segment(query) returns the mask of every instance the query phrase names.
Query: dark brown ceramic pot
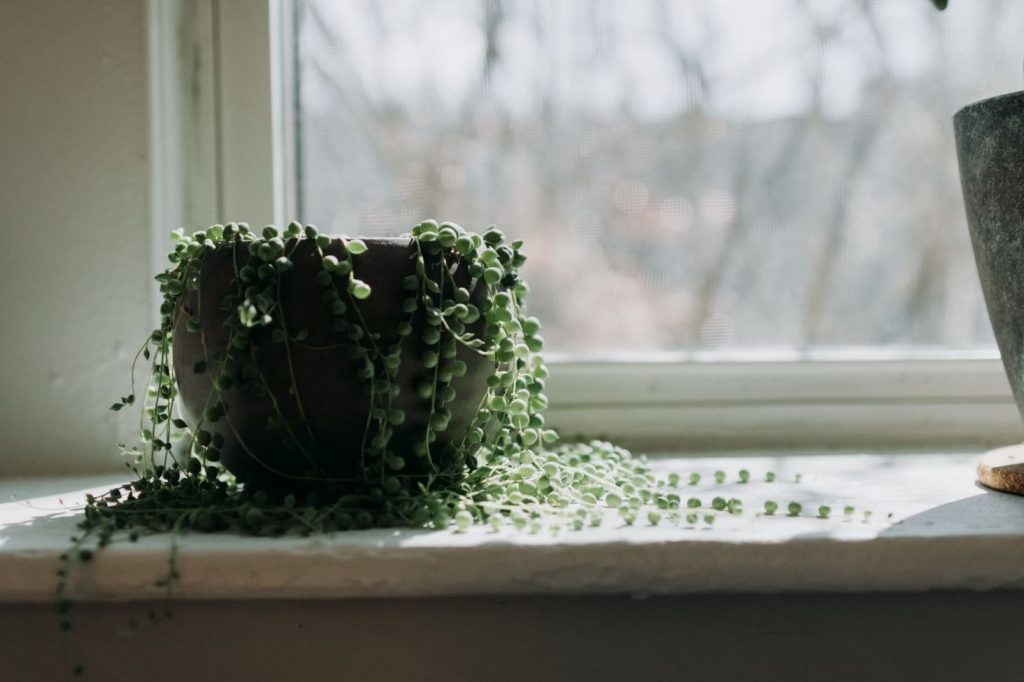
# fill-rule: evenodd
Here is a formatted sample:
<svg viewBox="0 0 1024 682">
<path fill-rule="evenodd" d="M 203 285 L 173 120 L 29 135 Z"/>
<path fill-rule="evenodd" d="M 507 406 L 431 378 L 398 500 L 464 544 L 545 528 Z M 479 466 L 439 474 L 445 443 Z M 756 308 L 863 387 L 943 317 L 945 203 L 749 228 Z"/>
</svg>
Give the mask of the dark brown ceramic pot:
<svg viewBox="0 0 1024 682">
<path fill-rule="evenodd" d="M 252 335 L 251 357 L 265 380 L 268 392 L 261 396 L 248 389 L 229 389 L 222 393 L 228 414 L 207 428 L 222 435 L 221 463 L 245 483 L 280 490 L 306 490 L 323 480 L 361 477 L 360 456 L 370 408 L 368 384 L 357 376 L 359 365 L 349 356 L 347 339 L 334 330 L 334 322 L 316 278 L 322 263 L 312 240 L 301 240 L 291 258 L 295 267 L 280 276 L 280 313 L 291 337 L 306 329 L 309 335 L 300 342 L 274 342 L 270 328 L 257 328 Z M 418 312 L 413 321 L 413 333 L 402 339 L 395 330 L 410 315 L 401 311 L 404 278 L 414 273 L 416 246 L 409 239 L 364 239 L 368 252 L 355 257 L 355 275 L 372 287 L 372 295 L 358 306 L 368 328 L 381 336 L 375 341 L 381 348 L 402 342 L 402 364 L 396 380 L 402 391 L 392 405 L 405 411 L 406 420 L 396 428 L 389 448 L 409 463 L 409 473 L 416 473 L 417 459 L 410 454 L 413 442 L 423 440 L 431 403 L 420 398 L 414 389 L 420 382 L 433 380 L 433 371 L 422 367 L 419 336 L 426 324 Z M 195 424 L 210 400 L 218 360 L 228 343 L 230 331 L 224 322 L 235 313 L 220 304 L 236 291 L 236 271 L 250 260 L 246 245 L 221 249 L 203 258 L 197 291 L 186 297 L 174 331 L 173 360 L 181 401 L 190 424 Z M 451 443 L 460 443 L 486 391 L 486 379 L 495 370 L 493 361 L 460 345 L 457 357 L 468 365 L 466 374 L 451 381 L 458 397 L 447 406 L 452 415 L 450 425 L 430 450 L 443 453 Z M 198 317 L 202 331 L 188 332 L 185 325 L 192 314 Z M 345 253 L 338 240 L 324 251 L 340 257 Z M 456 282 L 469 287 L 468 274 L 456 268 Z M 276 414 L 282 414 L 288 428 L 273 427 Z M 198 374 L 193 368 L 200 361 L 207 363 L 209 370 Z M 289 432 L 295 435 L 291 443 L 285 436 Z M 438 269 L 429 275 L 437 281 Z"/>
</svg>

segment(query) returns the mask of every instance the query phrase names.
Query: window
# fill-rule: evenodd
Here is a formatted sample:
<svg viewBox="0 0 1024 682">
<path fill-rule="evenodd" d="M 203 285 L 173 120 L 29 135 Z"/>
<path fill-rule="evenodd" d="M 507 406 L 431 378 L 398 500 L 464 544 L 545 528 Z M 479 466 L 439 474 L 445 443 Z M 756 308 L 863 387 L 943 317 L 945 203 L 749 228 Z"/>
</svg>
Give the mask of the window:
<svg viewBox="0 0 1024 682">
<path fill-rule="evenodd" d="M 966 102 L 1018 85 L 1019 36 L 1008 28 L 1024 21 L 1024 7 L 1014 3 L 961 3 L 941 16 L 925 0 L 883 2 L 775 0 L 752 3 L 741 0 L 599 2 L 579 1 L 399 2 L 297 0 L 294 25 L 298 159 L 297 212 L 304 220 L 345 231 L 389 236 L 428 216 L 482 227 L 494 221 L 529 245 L 533 311 L 543 319 L 550 349 L 566 352 L 776 348 L 800 350 L 825 346 L 977 348 L 993 344 L 965 227 L 949 119 Z"/>
<path fill-rule="evenodd" d="M 952 112 L 970 101 L 1018 87 L 1019 45 L 1013 30 L 1024 18 L 1024 8 L 1014 3 L 957 3 L 941 15 L 925 0 L 866 2 L 847 0 L 539 1 L 273 0 L 267 5 L 221 0 L 192 20 L 194 37 L 212 55 L 189 98 L 217 149 L 186 176 L 185 186 L 216 178 L 216 214 L 257 223 L 296 217 L 327 229 L 367 235 L 397 234 L 427 215 L 479 228 L 494 222 L 528 243 L 531 310 L 543 319 L 549 351 L 561 362 L 548 391 L 562 429 L 655 443 L 753 445 L 972 441 L 1007 442 L 1020 436 L 1020 424 L 998 361 L 977 280 L 961 203 L 951 124 Z"/>
</svg>

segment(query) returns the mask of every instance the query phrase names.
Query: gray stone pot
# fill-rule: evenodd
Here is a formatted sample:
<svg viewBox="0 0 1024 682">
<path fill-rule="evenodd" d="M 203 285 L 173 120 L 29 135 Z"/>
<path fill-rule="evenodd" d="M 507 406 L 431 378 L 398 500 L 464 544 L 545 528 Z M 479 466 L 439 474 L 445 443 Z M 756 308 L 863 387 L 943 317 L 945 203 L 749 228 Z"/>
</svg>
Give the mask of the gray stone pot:
<svg viewBox="0 0 1024 682">
<path fill-rule="evenodd" d="M 1016 92 L 976 102 L 961 109 L 954 117 L 961 182 L 973 248 L 988 312 L 1005 368 L 1019 411 L 1024 419 L 1024 92 Z"/>
</svg>

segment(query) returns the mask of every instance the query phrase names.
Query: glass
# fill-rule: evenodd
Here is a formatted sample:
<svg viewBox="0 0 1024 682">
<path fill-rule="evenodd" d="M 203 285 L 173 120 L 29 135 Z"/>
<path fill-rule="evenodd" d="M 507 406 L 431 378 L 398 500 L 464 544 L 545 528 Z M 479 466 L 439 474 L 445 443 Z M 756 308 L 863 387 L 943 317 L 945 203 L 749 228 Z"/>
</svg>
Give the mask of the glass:
<svg viewBox="0 0 1024 682">
<path fill-rule="evenodd" d="M 489 0 L 299 0 L 295 5 L 297 103 L 298 215 L 322 228 L 354 235 L 394 235 L 429 216 L 481 230 L 492 223 L 527 244 L 531 312 L 543 319 L 549 350 L 573 353 L 862 347 L 957 349 L 987 348 L 993 344 L 971 253 L 959 188 L 950 116 L 969 101 L 1020 88 L 1022 2 L 954 2 L 946 13 L 937 13 L 927 0 L 697 0 L 679 1 Z"/>
</svg>

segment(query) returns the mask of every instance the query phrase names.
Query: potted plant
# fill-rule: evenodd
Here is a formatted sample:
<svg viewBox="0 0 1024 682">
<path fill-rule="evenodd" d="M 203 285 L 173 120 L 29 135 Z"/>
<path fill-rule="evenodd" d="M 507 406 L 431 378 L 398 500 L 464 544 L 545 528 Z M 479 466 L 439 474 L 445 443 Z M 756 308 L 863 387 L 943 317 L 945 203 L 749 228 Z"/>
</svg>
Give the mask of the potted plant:
<svg viewBox="0 0 1024 682">
<path fill-rule="evenodd" d="M 239 525 L 258 532 L 263 514 L 252 506 L 256 498 L 331 504 L 322 522 L 337 527 L 431 522 L 442 527 L 446 518 L 485 520 L 489 515 L 466 489 L 514 466 L 520 479 L 529 478 L 533 453 L 557 438 L 543 423 L 545 367 L 539 353 L 543 345 L 538 321 L 523 314 L 521 306 L 529 290 L 517 272 L 526 260 L 519 242 L 508 243 L 497 228 L 475 235 L 454 224 L 425 221 L 403 239 L 360 240 L 322 235 L 314 226 L 292 223 L 282 232 L 269 225 L 258 236 L 245 225 L 219 225 L 188 235 L 178 232 L 169 269 L 157 276 L 163 298 L 160 327 L 151 334 L 137 357 L 151 363 L 141 448 L 128 450 L 140 482 L 127 494 L 137 506 L 151 497 L 150 490 L 205 491 L 220 499 L 245 500 L 247 515 L 230 520 L 220 512 L 203 524 L 218 528 Z M 136 403 L 134 389 L 112 409 Z M 126 508 L 123 501 L 103 514 Z M 192 518 L 175 522 L 191 528 Z M 487 467 L 477 461 L 483 451 Z"/>
<path fill-rule="evenodd" d="M 72 561 L 88 543 L 106 544 L 119 528 L 145 531 L 233 529 L 251 533 L 313 532 L 398 524 L 466 529 L 476 523 L 531 529 L 598 525 L 609 511 L 625 521 L 671 519 L 710 523 L 717 511 L 737 511 L 738 504 L 681 503 L 676 475 L 658 479 L 642 459 L 602 442 L 556 446 L 557 434 L 544 423 L 546 369 L 539 322 L 522 311 L 528 289 L 519 272 L 527 257 L 495 227 L 477 235 L 454 224 L 427 220 L 400 239 L 353 239 L 323 235 L 313 226 L 266 227 L 258 234 L 243 224 L 216 225 L 189 235 L 177 231 L 169 268 L 156 277 L 163 298 L 160 323 L 141 347 L 134 363 L 149 363 L 144 391 L 130 390 L 111 409 L 140 408 L 144 419 L 139 446 L 122 446 L 137 480 L 88 501 L 82 535 L 65 561 Z M 303 509 L 303 522 L 295 526 L 297 508 Z"/>
<path fill-rule="evenodd" d="M 133 362 L 132 390 L 110 408 L 116 411 L 131 407 L 141 410 L 140 444 L 122 448 L 136 479 L 87 500 L 82 529 L 59 569 L 58 607 L 65 613 L 70 604 L 66 590 L 69 565 L 111 542 L 120 529 L 130 541 L 145 532 L 233 530 L 253 534 L 309 533 L 397 525 L 466 531 L 474 525 L 537 531 L 600 525 L 609 516 L 622 523 L 710 525 L 718 513 L 741 514 L 740 499 L 682 497 L 678 472 L 657 477 L 645 460 L 607 442 L 557 444 L 558 435 L 544 423 L 546 369 L 539 322 L 522 311 L 528 289 L 519 272 L 527 257 L 495 227 L 477 235 L 454 224 L 427 220 L 400 239 L 352 239 L 323 235 L 313 226 L 266 227 L 258 235 L 243 224 L 216 225 L 189 235 L 177 231 L 168 269 L 156 276 L 163 299 L 160 325 L 148 337 Z M 143 390 L 136 392 L 134 374 L 140 362 L 149 364 Z M 780 506 L 770 501 L 762 512 L 771 516 Z M 176 578 L 173 556 L 165 583 Z M 687 484 L 697 487 L 701 476 L 690 473 Z M 802 507 L 794 501 L 788 514 L 800 515 Z M 725 472 L 715 472 L 715 485 L 725 481 Z"/>
</svg>

